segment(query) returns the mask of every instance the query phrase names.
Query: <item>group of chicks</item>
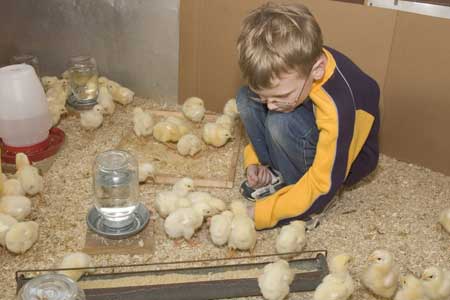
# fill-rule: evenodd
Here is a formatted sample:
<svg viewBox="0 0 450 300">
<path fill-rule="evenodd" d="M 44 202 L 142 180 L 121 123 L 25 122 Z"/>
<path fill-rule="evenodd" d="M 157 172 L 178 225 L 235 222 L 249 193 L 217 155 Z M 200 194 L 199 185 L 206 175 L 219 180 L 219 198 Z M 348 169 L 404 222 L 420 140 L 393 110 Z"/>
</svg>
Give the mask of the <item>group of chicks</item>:
<svg viewBox="0 0 450 300">
<path fill-rule="evenodd" d="M 104 119 L 103 115 L 112 115 L 115 110 L 115 102 L 124 105 L 131 103 L 134 98 L 134 92 L 127 88 L 105 77 L 100 77 L 97 81 L 97 76 L 93 76 L 95 80 L 92 84 L 94 89 L 98 89 L 97 104 L 92 109 L 80 112 L 80 121 L 81 125 L 84 129 L 91 130 L 99 128 L 102 124 Z M 57 125 L 62 115 L 67 113 L 66 104 L 68 99 L 72 92 L 69 83 L 68 73 L 64 71 L 62 80 L 55 76 L 43 76 L 41 79 L 47 98 L 49 110 L 53 126 Z"/>
<path fill-rule="evenodd" d="M 247 214 L 247 209 L 244 203 L 240 201 L 232 201 L 229 211 L 224 201 L 213 196 L 209 192 L 194 191 L 194 183 L 191 178 L 185 177 L 176 182 L 173 186 L 171 190 L 164 191 L 157 193 L 154 205 L 155 210 L 164 220 L 164 229 L 168 237 L 174 239 L 183 238 L 188 241 L 192 238 L 194 234 L 202 225 L 207 218 L 208 220 L 210 237 L 212 242 L 218 246 L 223 246 L 227 243 L 229 248 L 233 250 L 250 251 L 255 247 L 256 241 L 256 232 L 254 222 Z"/>
<path fill-rule="evenodd" d="M 404 300 L 446 300 L 450 299 L 450 270 L 438 267 L 430 267 L 424 270 L 420 278 L 418 278 L 412 274 L 401 275 L 399 267 L 395 262 L 392 254 L 388 250 L 378 249 L 371 254 L 368 259 L 368 265 L 364 270 L 361 276 L 361 282 L 371 293 L 385 299 Z M 351 260 L 351 256 L 343 253 L 332 258 L 329 265 L 330 273 L 324 278 L 322 282 L 315 291 L 313 300 L 342 300 L 349 299 L 355 288 L 354 282 L 349 272 L 349 264 Z"/>
<path fill-rule="evenodd" d="M 26 195 L 32 196 L 43 191 L 43 179 L 37 168 L 31 165 L 27 156 L 23 153 L 16 154 L 16 172 L 13 176 L 9 178 L 0 171 L 0 245 L 12 252 L 18 254 L 26 252 L 37 241 L 39 234 L 39 225 L 33 221 L 23 221 L 28 217 L 31 212 L 32 205 L 31 201 Z"/>
<path fill-rule="evenodd" d="M 202 139 L 192 133 L 192 124 L 189 122 L 198 123 L 202 122 L 205 116 L 206 109 L 203 100 L 197 97 L 190 97 L 182 104 L 182 110 L 184 117 L 170 116 L 156 123 L 151 113 L 137 106 L 133 111 L 133 130 L 137 137 L 144 137 L 152 135 L 157 140 L 163 143 L 176 143 L 178 153 L 183 156 L 193 156 L 200 152 L 204 147 L 203 141 L 207 144 L 217 147 L 220 147 L 226 144 L 228 140 L 232 138 L 235 124 L 239 116 L 235 99 L 231 99 L 226 102 L 223 110 L 223 114 L 218 117 L 215 122 L 208 122 L 204 124 L 202 132 Z"/>
</svg>

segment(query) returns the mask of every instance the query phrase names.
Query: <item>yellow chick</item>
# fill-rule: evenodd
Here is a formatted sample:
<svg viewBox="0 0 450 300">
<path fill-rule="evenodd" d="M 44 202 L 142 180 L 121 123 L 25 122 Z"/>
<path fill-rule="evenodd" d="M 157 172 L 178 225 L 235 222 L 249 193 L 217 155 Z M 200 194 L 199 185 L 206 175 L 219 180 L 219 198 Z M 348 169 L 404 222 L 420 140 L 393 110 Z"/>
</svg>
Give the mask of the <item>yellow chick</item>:
<svg viewBox="0 0 450 300">
<path fill-rule="evenodd" d="M 41 77 L 41 82 L 45 90 L 47 90 L 51 85 L 55 84 L 58 80 L 59 79 L 55 76 L 45 76 Z"/>
<path fill-rule="evenodd" d="M 1 194 L 4 196 L 23 196 L 25 195 L 25 191 L 24 191 L 20 182 L 20 181 L 14 178 L 12 178 L 5 180 L 3 183 L 3 191 Z"/>
<path fill-rule="evenodd" d="M 154 207 L 157 212 L 162 218 L 166 218 L 170 214 L 180 208 L 190 207 L 192 205 L 190 201 L 186 198 L 179 195 L 173 191 L 163 191 L 158 193 L 157 193 L 155 198 Z"/>
<path fill-rule="evenodd" d="M 223 113 L 233 118 L 234 120 L 238 118 L 239 117 L 239 113 L 237 108 L 236 99 L 234 98 L 232 98 L 228 100 L 224 106 Z"/>
<path fill-rule="evenodd" d="M 0 213 L 0 245 L 5 246 L 6 246 L 6 244 L 5 240 L 6 234 L 12 226 L 18 222 L 16 219 L 6 214 Z"/>
<path fill-rule="evenodd" d="M 61 106 L 65 106 L 67 100 L 71 92 L 68 81 L 66 80 L 59 80 L 49 85 L 47 90 L 46 93 L 47 100 L 49 104 L 55 104 Z"/>
<path fill-rule="evenodd" d="M 178 128 L 181 135 L 182 136 L 188 134 L 191 130 L 191 128 L 189 124 L 183 119 L 176 116 L 168 116 L 165 121 L 168 122 L 175 124 Z"/>
<path fill-rule="evenodd" d="M 214 197 L 210 194 L 207 192 L 199 191 L 197 192 L 192 192 L 187 195 L 187 197 L 193 205 L 197 203 L 202 203 L 206 204 L 209 208 L 210 214 L 205 214 L 205 216 L 211 216 L 223 211 L 226 209 L 226 205 L 224 201 L 218 198 Z"/>
<path fill-rule="evenodd" d="M 231 226 L 232 220 L 234 216 L 232 212 L 227 210 L 221 213 L 222 214 L 215 215 L 211 218 L 209 230 L 211 239 L 213 243 L 217 246 L 221 246 L 225 245 L 228 241 L 231 230 Z"/>
<path fill-rule="evenodd" d="M 11 216 L 20 221 L 24 220 L 31 212 L 31 203 L 30 199 L 24 196 L 5 196 L 0 199 L 0 212 Z"/>
<path fill-rule="evenodd" d="M 386 298 L 392 298 L 397 290 L 398 282 L 400 274 L 398 265 L 395 263 L 393 255 L 389 252 L 385 250 L 376 250 L 368 257 L 369 264 L 363 272 L 361 280 L 364 286 L 365 286 L 376 295 Z"/>
<path fill-rule="evenodd" d="M 68 269 L 83 268 L 87 269 L 68 270 L 64 270 L 58 271 L 59 275 L 60 273 L 69 277 L 75 281 L 77 281 L 86 273 L 90 273 L 94 271 L 93 268 L 92 258 L 88 254 L 81 252 L 70 253 L 65 255 L 61 263 L 58 267 L 60 269 Z"/>
<path fill-rule="evenodd" d="M 187 99 L 186 99 L 182 106 L 182 111 L 185 117 L 190 120 L 194 122 L 201 122 L 203 119 L 206 111 L 203 100 L 197 97 L 191 97 Z"/>
<path fill-rule="evenodd" d="M 332 258 L 330 264 L 330 273 L 323 279 L 321 283 L 316 289 L 313 296 L 313 300 L 345 300 L 350 298 L 354 291 L 354 282 L 348 271 L 349 264 L 351 260 L 351 256 L 345 254 L 341 254 Z"/>
<path fill-rule="evenodd" d="M 232 134 L 233 134 L 234 130 L 234 119 L 228 115 L 222 114 L 224 115 L 220 115 L 216 120 L 215 123 L 225 128 Z"/>
<path fill-rule="evenodd" d="M 39 170 L 35 167 L 31 165 L 29 160 L 25 153 L 16 153 L 16 169 L 15 178 L 19 180 L 25 193 L 29 195 L 34 195 L 41 192 L 44 186 L 43 183 L 43 177 L 39 174 Z"/>
<path fill-rule="evenodd" d="M 89 130 L 93 130 L 98 128 L 102 125 L 103 121 L 103 116 L 104 110 L 102 106 L 98 104 L 91 109 L 92 110 L 84 111 L 80 112 L 80 119 L 81 125 L 84 129 Z"/>
<path fill-rule="evenodd" d="M 400 276 L 400 288 L 395 295 L 394 300 L 431 300 L 427 296 L 422 282 L 412 274 L 409 274 L 405 276 Z"/>
<path fill-rule="evenodd" d="M 290 224 L 282 227 L 276 241 L 276 247 L 277 253 L 286 253 L 300 251 L 305 247 L 306 243 L 306 233 L 305 222 L 301 221 L 292 221 Z"/>
<path fill-rule="evenodd" d="M 123 105 L 127 105 L 133 101 L 134 97 L 134 92 L 127 88 L 122 86 L 116 82 L 112 81 L 113 80 L 108 80 L 106 84 L 107 87 L 114 100 L 115 101 Z"/>
<path fill-rule="evenodd" d="M 133 129 L 137 137 L 143 136 L 147 136 L 151 135 L 153 131 L 154 121 L 152 116 L 149 112 L 145 111 L 140 107 L 136 107 L 133 111 Z"/>
<path fill-rule="evenodd" d="M 450 233 L 450 208 L 447 209 L 441 212 L 439 220 L 439 222 L 445 230 L 449 233 Z"/>
<path fill-rule="evenodd" d="M 166 233 L 170 238 L 175 239 L 183 237 L 186 240 L 190 240 L 194 234 L 197 229 L 201 227 L 203 220 L 202 210 L 195 206 L 194 207 L 180 208 L 171 213 L 164 221 L 164 228 Z"/>
<path fill-rule="evenodd" d="M 112 115 L 115 111 L 115 103 L 114 103 L 112 95 L 109 93 L 108 89 L 104 86 L 103 86 L 99 88 L 99 93 L 97 99 L 97 103 L 102 106 L 106 115 Z"/>
<path fill-rule="evenodd" d="M 177 125 L 173 123 L 165 121 L 159 121 L 153 128 L 153 137 L 157 140 L 164 143 L 167 142 L 177 142 L 181 137 L 182 136 L 180 131 Z"/>
<path fill-rule="evenodd" d="M 425 291 L 426 295 L 432 300 L 446 300 L 450 299 L 450 270 L 437 267 L 430 267 L 425 269 L 421 277 Z"/>
<path fill-rule="evenodd" d="M 231 230 L 228 245 L 229 248 L 234 250 L 237 249 L 243 251 L 252 251 L 255 246 L 256 242 L 256 231 L 254 223 L 252 219 L 248 217 L 246 209 L 244 204 L 240 201 L 233 201 L 231 204 L 231 210 L 234 215 L 231 226 Z"/>
<path fill-rule="evenodd" d="M 7 232 L 5 238 L 5 243 L 8 250 L 14 253 L 20 254 L 24 253 L 32 247 L 37 240 L 39 235 L 39 226 L 36 222 L 32 221 L 26 222 L 20 222 L 13 225 L 11 227 Z"/>
<path fill-rule="evenodd" d="M 258 278 L 258 285 L 262 294 L 265 299 L 270 300 L 282 300 L 288 295 L 290 290 L 289 287 L 292 282 L 294 278 L 294 272 L 290 269 L 287 261 L 283 260 L 278 260 L 278 261 L 265 265 L 263 273 Z"/>
<path fill-rule="evenodd" d="M 49 102 L 48 109 L 51 117 L 52 125 L 52 126 L 56 126 L 59 123 L 61 116 L 67 113 L 67 110 L 65 106 L 60 104 L 54 103 Z"/>
<path fill-rule="evenodd" d="M 184 134 L 180 139 L 177 144 L 177 150 L 180 155 L 186 156 L 188 155 L 193 156 L 202 150 L 203 146 L 203 144 L 202 140 L 195 135 L 193 134 Z"/>
<path fill-rule="evenodd" d="M 216 147 L 220 147 L 226 144 L 228 140 L 232 137 L 231 132 L 227 129 L 215 123 L 206 123 L 203 128 L 203 140 L 208 144 L 212 145 Z"/>
<path fill-rule="evenodd" d="M 144 163 L 139 163 L 138 168 L 138 172 L 139 182 L 141 183 L 146 182 L 149 177 L 152 177 L 153 179 L 155 172 L 155 168 L 153 164 L 151 163 L 146 162 Z"/>
<path fill-rule="evenodd" d="M 172 188 L 173 191 L 178 195 L 182 197 L 186 197 L 189 193 L 193 191 L 195 187 L 194 181 L 192 178 L 188 177 L 184 177 L 176 181 Z"/>
</svg>

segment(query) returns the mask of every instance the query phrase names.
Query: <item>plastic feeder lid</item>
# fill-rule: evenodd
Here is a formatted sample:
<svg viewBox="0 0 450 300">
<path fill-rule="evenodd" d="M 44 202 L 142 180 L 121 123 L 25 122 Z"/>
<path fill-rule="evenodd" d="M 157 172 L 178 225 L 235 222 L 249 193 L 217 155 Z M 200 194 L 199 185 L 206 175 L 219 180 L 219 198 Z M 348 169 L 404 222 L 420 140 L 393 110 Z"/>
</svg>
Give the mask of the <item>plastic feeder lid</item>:
<svg viewBox="0 0 450 300">
<path fill-rule="evenodd" d="M 49 135 L 47 139 L 37 144 L 29 146 L 23 147 L 13 147 L 6 145 L 0 138 L 0 148 L 2 149 L 1 156 L 1 161 L 10 164 L 15 164 L 15 160 L 16 154 L 22 152 L 26 154 L 31 162 L 37 162 L 43 160 L 52 156 L 57 153 L 64 142 L 65 138 L 65 134 L 60 128 L 54 127 L 49 130 Z"/>
</svg>

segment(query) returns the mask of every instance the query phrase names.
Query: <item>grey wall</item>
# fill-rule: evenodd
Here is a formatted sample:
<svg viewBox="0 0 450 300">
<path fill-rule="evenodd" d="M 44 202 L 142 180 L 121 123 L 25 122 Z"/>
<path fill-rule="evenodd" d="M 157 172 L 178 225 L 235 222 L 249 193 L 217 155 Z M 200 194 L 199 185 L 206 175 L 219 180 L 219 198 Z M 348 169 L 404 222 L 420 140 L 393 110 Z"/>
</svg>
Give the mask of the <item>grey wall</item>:
<svg viewBox="0 0 450 300">
<path fill-rule="evenodd" d="M 6 64 L 12 54 L 29 52 L 37 55 L 40 61 L 41 75 L 56 75 L 65 70 L 69 56 L 90 55 L 96 58 L 100 73 L 132 89 L 139 95 L 167 99 L 169 103 L 176 103 L 178 82 L 178 22 L 179 0 L 7 0 L 0 3 L 0 64 Z"/>
</svg>

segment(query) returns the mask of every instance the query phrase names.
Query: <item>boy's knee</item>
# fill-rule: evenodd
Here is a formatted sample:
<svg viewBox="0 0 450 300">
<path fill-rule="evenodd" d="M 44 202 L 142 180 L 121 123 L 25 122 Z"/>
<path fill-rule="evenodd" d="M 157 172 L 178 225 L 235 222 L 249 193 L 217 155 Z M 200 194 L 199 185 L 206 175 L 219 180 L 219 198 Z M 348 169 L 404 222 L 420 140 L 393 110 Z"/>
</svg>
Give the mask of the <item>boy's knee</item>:
<svg viewBox="0 0 450 300">
<path fill-rule="evenodd" d="M 289 142 L 290 138 L 289 137 L 289 119 L 286 114 L 282 113 L 270 113 L 266 119 L 265 127 L 268 132 L 273 140 L 277 143 L 281 145 L 285 144 L 285 142 Z"/>
</svg>

